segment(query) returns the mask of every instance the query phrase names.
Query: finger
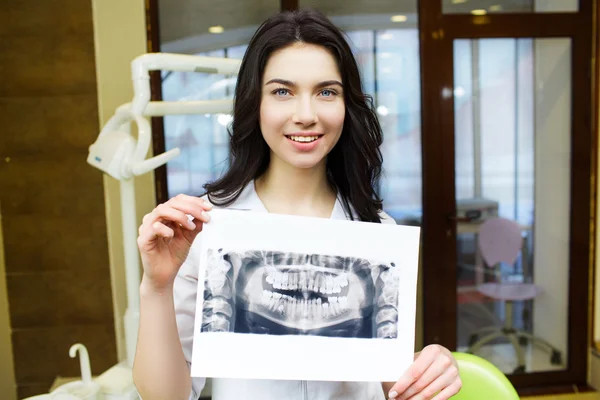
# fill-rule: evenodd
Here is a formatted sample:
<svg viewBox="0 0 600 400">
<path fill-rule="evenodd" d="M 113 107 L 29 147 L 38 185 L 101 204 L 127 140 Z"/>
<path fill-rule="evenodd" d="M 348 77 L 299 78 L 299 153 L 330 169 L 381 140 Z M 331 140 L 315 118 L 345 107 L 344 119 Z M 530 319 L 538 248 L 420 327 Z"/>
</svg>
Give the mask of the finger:
<svg viewBox="0 0 600 400">
<path fill-rule="evenodd" d="M 413 392 L 410 396 L 402 397 L 402 399 L 415 400 L 428 400 L 433 398 L 433 396 L 450 386 L 458 379 L 459 381 L 458 372 L 455 366 L 451 365 L 450 367 L 445 369 L 442 374 L 436 376 L 425 386 Z M 408 389 L 411 390 L 415 385 Z"/>
<path fill-rule="evenodd" d="M 209 211 L 213 209 L 213 205 L 205 199 L 197 198 L 197 200 L 199 200 L 201 204 L 201 206 L 204 210 Z"/>
<path fill-rule="evenodd" d="M 438 378 L 445 377 L 448 381 L 448 385 L 457 376 L 453 372 L 457 369 L 452 365 L 452 361 L 447 357 L 442 357 L 436 359 L 424 373 L 421 377 L 417 380 L 399 396 L 398 400 L 405 400 L 409 399 L 413 396 L 420 393 L 430 386 L 432 383 L 437 382 Z M 424 398 L 428 399 L 434 395 L 435 391 L 428 396 Z M 446 375 L 450 370 L 450 375 L 446 377 Z"/>
<path fill-rule="evenodd" d="M 187 229 L 192 230 L 196 228 L 195 224 L 189 219 L 185 211 L 178 209 L 166 204 L 162 204 L 157 206 L 153 212 L 155 218 L 153 218 L 147 222 L 154 224 L 155 221 L 166 220 L 164 221 L 177 223 L 181 226 Z"/>
<path fill-rule="evenodd" d="M 191 216 L 195 219 L 203 222 L 207 222 L 211 219 L 207 212 L 212 206 L 207 206 L 207 204 L 204 200 L 188 196 L 184 196 L 182 197 L 178 196 L 168 201 L 165 205 L 181 212 L 187 215 Z"/>
<path fill-rule="evenodd" d="M 440 353 L 440 349 L 434 348 L 427 348 L 422 351 L 419 356 L 411 365 L 394 385 L 388 394 L 389 399 L 395 399 L 409 388 L 413 383 L 419 379 L 435 360 Z"/>
<path fill-rule="evenodd" d="M 159 237 L 167 239 L 174 237 L 174 231 L 159 221 L 157 221 L 151 225 L 145 225 L 145 229 L 142 229 L 137 241 L 140 248 L 142 248 L 152 241 Z"/>
<path fill-rule="evenodd" d="M 462 387 L 462 382 L 460 379 L 456 379 L 452 384 L 444 389 L 436 396 L 431 400 L 447 400 L 458 393 Z"/>
<path fill-rule="evenodd" d="M 193 242 L 196 236 L 202 231 L 203 227 L 203 222 L 201 221 L 195 221 L 197 227 L 193 230 L 182 230 L 182 234 L 189 243 L 191 245 Z"/>
<path fill-rule="evenodd" d="M 171 199 L 177 202 L 184 202 L 196 206 L 194 207 L 199 207 L 205 211 L 209 211 L 213 208 L 212 204 L 205 199 L 187 195 L 183 194 L 180 194 Z"/>
</svg>

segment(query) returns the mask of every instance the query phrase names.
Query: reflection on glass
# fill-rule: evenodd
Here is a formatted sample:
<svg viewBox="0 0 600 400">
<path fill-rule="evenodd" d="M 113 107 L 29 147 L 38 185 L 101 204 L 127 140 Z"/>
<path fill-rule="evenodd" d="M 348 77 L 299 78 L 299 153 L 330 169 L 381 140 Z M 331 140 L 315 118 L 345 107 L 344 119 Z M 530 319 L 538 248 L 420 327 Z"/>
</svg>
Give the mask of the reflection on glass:
<svg viewBox="0 0 600 400">
<path fill-rule="evenodd" d="M 167 150 L 177 147 L 181 150 L 180 156 L 170 161 L 167 165 L 167 188 L 169 197 L 182 193 L 197 195 L 201 194 L 203 184 L 218 177 L 227 168 L 228 142 L 228 136 L 227 127 L 231 121 L 231 114 L 207 115 L 168 115 L 164 117 L 165 146 Z M 232 98 L 235 85 L 235 77 L 212 74 L 185 72 L 163 72 L 162 88 L 163 92 L 163 101 L 207 100 L 216 99 Z M 230 52 L 236 59 L 246 46 L 201 53 L 197 55 L 216 57 L 228 57 Z"/>
<path fill-rule="evenodd" d="M 271 15 L 279 11 L 280 0 L 257 0 L 250 2 L 243 0 L 232 0 L 220 1 L 217 7 L 207 7 L 203 2 L 159 0 L 160 50 L 166 52 L 241 59 L 251 37 L 261 22 Z M 228 135 L 227 128 L 231 121 L 231 115 L 227 114 L 218 115 L 170 115 L 164 117 L 165 149 L 180 147 L 181 155 L 167 164 L 167 189 L 169 197 L 182 193 L 197 195 L 203 193 L 202 185 L 208 181 L 216 179 L 227 168 L 228 144 Z M 235 86 L 235 77 L 211 74 L 163 71 L 162 76 L 163 101 L 203 100 L 232 98 Z"/>
<path fill-rule="evenodd" d="M 371 3 L 365 0 L 359 1 L 299 0 L 299 7 L 313 7 L 324 13 L 339 27 L 347 33 L 360 67 L 365 91 L 372 96 L 384 134 L 384 143 L 381 149 L 384 161 L 380 193 L 383 198 L 385 211 L 400 223 L 420 225 L 422 214 L 421 123 L 419 41 L 417 19 L 417 1 Z"/>
<path fill-rule="evenodd" d="M 384 135 L 384 142 L 382 149 L 384 168 L 381 191 L 386 211 L 399 222 L 410 224 L 420 224 L 422 213 L 421 115 L 419 41 L 417 29 L 378 30 L 376 37 L 376 90 L 374 91 L 377 110 Z"/>
<path fill-rule="evenodd" d="M 195 54 L 213 50 L 220 50 L 233 46 L 247 44 L 255 31 L 262 22 L 280 9 L 280 0 L 220 0 L 211 4 L 201 1 L 177 0 L 158 0 L 160 47 L 162 52 L 168 52 L 190 54 Z"/>
<path fill-rule="evenodd" d="M 578 0 L 440 0 L 442 3 L 442 12 L 445 14 L 463 14 L 484 15 L 490 13 L 544 13 L 567 12 L 578 12 Z"/>
<path fill-rule="evenodd" d="M 570 41 L 566 39 L 483 39 L 479 40 L 455 40 L 454 45 L 455 153 L 457 212 L 459 216 L 472 216 L 457 224 L 457 239 L 458 351 L 471 351 L 490 360 L 506 373 L 564 369 L 567 358 L 568 282 L 571 93 L 570 78 Z M 504 245 L 509 241 L 502 227 L 491 227 L 492 235 L 499 235 L 496 240 L 482 244 L 478 241 L 486 234 L 482 223 L 500 217 L 516 223 L 516 262 L 485 262 L 489 255 L 503 255 L 511 253 Z M 505 333 L 514 331 L 523 332 L 517 338 Z M 484 244 L 493 243 L 491 250 Z"/>
</svg>

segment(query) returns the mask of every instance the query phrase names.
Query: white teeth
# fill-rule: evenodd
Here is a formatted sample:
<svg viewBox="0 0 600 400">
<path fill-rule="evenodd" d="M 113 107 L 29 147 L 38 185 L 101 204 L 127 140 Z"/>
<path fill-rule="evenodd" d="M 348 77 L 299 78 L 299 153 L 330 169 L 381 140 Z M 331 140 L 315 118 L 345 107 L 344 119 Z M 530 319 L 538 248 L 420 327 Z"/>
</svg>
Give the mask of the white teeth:
<svg viewBox="0 0 600 400">
<path fill-rule="evenodd" d="M 334 285 L 333 290 L 334 293 L 340 293 L 341 291 L 341 287 L 337 281 Z"/>
<path fill-rule="evenodd" d="M 307 280 L 306 272 L 305 271 L 301 271 L 298 280 L 298 285 L 300 290 L 306 290 Z"/>
<path fill-rule="evenodd" d="M 323 316 L 323 310 L 321 298 L 317 298 L 315 306 L 316 304 L 317 317 L 320 318 Z"/>
<path fill-rule="evenodd" d="M 283 275 L 282 282 L 282 288 L 284 289 L 288 289 L 288 285 L 289 275 L 288 273 L 284 273 Z"/>
<path fill-rule="evenodd" d="M 299 142 L 306 143 L 311 142 L 319 138 L 318 136 L 289 136 L 290 139 L 294 141 Z"/>
<path fill-rule="evenodd" d="M 331 293 L 333 292 L 334 282 L 333 277 L 330 275 L 329 274 L 326 278 L 326 289 L 327 293 Z"/>
<path fill-rule="evenodd" d="M 318 291 L 321 293 L 326 294 L 328 293 L 326 283 L 326 278 L 323 276 L 319 276 L 318 281 Z M 317 285 L 317 279 L 315 284 Z M 317 290 L 315 287 L 315 291 Z"/>
<path fill-rule="evenodd" d="M 313 290 L 314 285 L 315 281 L 314 276 L 310 276 L 310 278 L 308 280 L 307 287 L 306 285 L 306 290 Z"/>
<path fill-rule="evenodd" d="M 336 294 L 341 293 L 343 288 L 348 287 L 348 273 L 341 273 L 337 275 L 333 275 L 321 273 L 312 273 L 308 271 L 292 272 L 280 272 L 271 267 L 266 269 L 266 274 L 265 281 L 275 289 L 290 290 L 311 291 L 327 295 Z"/>
<path fill-rule="evenodd" d="M 346 296 L 340 297 L 332 296 L 328 297 L 326 303 L 320 298 L 308 300 L 296 299 L 296 298 L 267 290 L 263 290 L 261 302 L 263 306 L 273 312 L 277 312 L 291 319 L 298 318 L 315 318 L 315 319 L 332 316 L 338 316 L 347 309 L 348 302 Z"/>
<path fill-rule="evenodd" d="M 342 288 L 348 286 L 348 281 L 347 274 L 343 273 L 344 274 L 341 274 L 335 278 L 335 284 L 340 286 L 340 291 L 341 289 Z"/>
</svg>

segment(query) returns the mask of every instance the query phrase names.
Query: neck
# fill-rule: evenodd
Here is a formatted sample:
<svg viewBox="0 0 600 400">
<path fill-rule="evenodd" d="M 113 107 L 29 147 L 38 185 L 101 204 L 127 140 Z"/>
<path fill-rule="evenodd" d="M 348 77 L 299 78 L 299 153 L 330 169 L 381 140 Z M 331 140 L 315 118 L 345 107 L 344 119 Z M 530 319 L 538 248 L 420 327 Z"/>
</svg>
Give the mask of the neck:
<svg viewBox="0 0 600 400">
<path fill-rule="evenodd" d="M 329 218 L 336 201 L 336 195 L 329 185 L 326 176 L 326 165 L 325 161 L 312 168 L 297 168 L 281 161 L 272 155 L 270 164 L 265 173 L 255 181 L 257 194 L 269 212 L 292 215 L 313 216 Z"/>
</svg>

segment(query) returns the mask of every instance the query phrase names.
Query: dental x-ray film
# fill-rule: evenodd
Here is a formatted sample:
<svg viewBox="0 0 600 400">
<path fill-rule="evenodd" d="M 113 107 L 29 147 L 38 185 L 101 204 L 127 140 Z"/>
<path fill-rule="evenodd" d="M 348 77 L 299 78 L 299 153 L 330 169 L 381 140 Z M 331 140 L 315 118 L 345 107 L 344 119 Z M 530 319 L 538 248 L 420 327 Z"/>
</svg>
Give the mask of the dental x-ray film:
<svg viewBox="0 0 600 400">
<path fill-rule="evenodd" d="M 328 381 L 396 381 L 413 360 L 415 328 L 416 293 L 420 229 L 416 227 L 300 217 L 232 210 L 212 210 L 211 221 L 204 226 L 201 238 L 201 256 L 192 363 L 192 376 L 255 379 L 321 380 Z"/>
</svg>

